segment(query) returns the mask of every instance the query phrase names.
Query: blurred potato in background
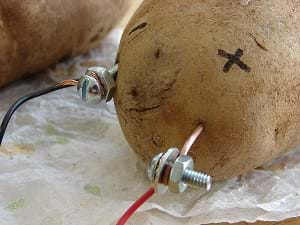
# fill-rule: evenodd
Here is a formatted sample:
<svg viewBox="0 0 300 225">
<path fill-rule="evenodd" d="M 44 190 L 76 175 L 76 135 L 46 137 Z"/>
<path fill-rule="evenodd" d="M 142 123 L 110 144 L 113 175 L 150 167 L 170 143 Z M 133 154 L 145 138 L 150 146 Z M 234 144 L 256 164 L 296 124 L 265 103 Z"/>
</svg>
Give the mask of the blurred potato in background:
<svg viewBox="0 0 300 225">
<path fill-rule="evenodd" d="M 0 0 L 0 70 L 0 87 L 12 81 L 44 69 L 50 65 L 69 57 L 75 56 L 86 52 L 90 49 L 98 45 L 104 36 L 123 19 L 133 0 L 64 0 L 60 1 L 52 0 L 47 1 L 31 0 Z"/>
</svg>

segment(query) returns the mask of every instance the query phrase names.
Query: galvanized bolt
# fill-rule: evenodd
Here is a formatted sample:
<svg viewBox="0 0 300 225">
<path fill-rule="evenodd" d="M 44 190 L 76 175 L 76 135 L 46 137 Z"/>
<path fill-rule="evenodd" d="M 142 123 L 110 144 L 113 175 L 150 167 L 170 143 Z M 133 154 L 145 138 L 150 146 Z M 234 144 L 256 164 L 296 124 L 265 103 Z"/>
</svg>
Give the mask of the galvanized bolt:
<svg viewBox="0 0 300 225">
<path fill-rule="evenodd" d="M 201 187 L 201 185 L 205 185 L 206 186 L 206 190 L 209 191 L 211 189 L 212 183 L 212 177 L 204 173 L 195 171 L 190 169 L 186 169 L 183 174 L 182 177 L 182 181 L 187 184 L 194 187 Z"/>
<path fill-rule="evenodd" d="M 118 70 L 118 66 L 117 64 L 110 69 L 105 68 L 101 67 L 94 67 L 88 68 L 87 72 L 80 79 L 77 86 L 77 89 L 80 96 L 85 102 L 93 104 L 97 104 L 104 100 L 107 102 L 111 100 L 114 94 L 114 89 L 115 91 L 116 84 L 115 80 L 117 75 Z"/>
<path fill-rule="evenodd" d="M 185 191 L 189 185 L 197 188 L 205 186 L 207 191 L 211 190 L 212 182 L 212 177 L 204 173 L 193 170 L 194 165 L 193 160 L 190 156 L 183 155 L 179 155 L 179 150 L 176 148 L 171 148 L 165 153 L 160 153 L 154 157 L 149 165 L 148 170 L 148 175 L 151 182 L 156 186 L 163 184 L 163 185 L 168 186 L 169 190 L 174 193 L 181 193 Z"/>
</svg>

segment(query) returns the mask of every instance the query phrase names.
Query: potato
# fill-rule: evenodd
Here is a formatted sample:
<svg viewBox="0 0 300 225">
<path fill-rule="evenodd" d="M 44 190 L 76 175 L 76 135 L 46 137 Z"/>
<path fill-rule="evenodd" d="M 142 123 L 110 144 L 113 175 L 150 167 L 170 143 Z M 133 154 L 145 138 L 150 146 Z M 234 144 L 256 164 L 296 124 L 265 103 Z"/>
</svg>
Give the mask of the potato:
<svg viewBox="0 0 300 225">
<path fill-rule="evenodd" d="M 0 87 L 25 75 L 41 70 L 48 66 L 68 57 L 77 55 L 85 52 L 91 48 L 96 46 L 103 37 L 116 23 L 122 16 L 131 0 L 66 0 L 60 1 L 52 0 L 48 1 L 30 0 L 0 0 L 0 50 Z"/>
<path fill-rule="evenodd" d="M 180 0 L 146 0 L 137 11 L 127 27 L 122 38 L 118 59 L 119 69 L 115 102 L 120 122 L 126 138 L 136 153 L 147 162 L 158 152 L 166 151 L 170 147 L 182 147 L 185 141 L 199 123 L 204 123 L 205 130 L 193 147 L 191 153 L 195 161 L 196 168 L 213 176 L 216 181 L 242 174 L 276 157 L 300 144 L 300 19 L 300 5 L 298 0 L 257 0 L 244 5 L 238 0 Z"/>
</svg>

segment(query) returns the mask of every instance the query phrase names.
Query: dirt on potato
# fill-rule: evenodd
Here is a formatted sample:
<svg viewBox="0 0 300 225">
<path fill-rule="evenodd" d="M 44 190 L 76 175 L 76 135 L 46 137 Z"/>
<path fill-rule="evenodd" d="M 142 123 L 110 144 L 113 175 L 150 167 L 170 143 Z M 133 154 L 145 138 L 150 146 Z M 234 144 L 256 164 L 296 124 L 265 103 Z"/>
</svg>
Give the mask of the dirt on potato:
<svg viewBox="0 0 300 225">
<path fill-rule="evenodd" d="M 199 123 L 203 123 L 205 130 L 190 152 L 194 158 L 196 168 L 213 176 L 215 180 L 222 180 L 245 173 L 276 157 L 300 144 L 300 125 L 299 121 L 300 109 L 300 78 L 300 6 L 298 0 L 275 0 L 253 1 L 243 5 L 239 0 L 224 1 L 220 0 L 191 0 L 187 1 L 165 0 L 145 0 L 126 28 L 121 43 L 118 60 L 120 68 L 118 75 L 115 102 L 122 129 L 128 141 L 134 150 L 144 161 L 148 161 L 156 154 L 174 146 L 181 148 L 187 138 Z"/>
</svg>

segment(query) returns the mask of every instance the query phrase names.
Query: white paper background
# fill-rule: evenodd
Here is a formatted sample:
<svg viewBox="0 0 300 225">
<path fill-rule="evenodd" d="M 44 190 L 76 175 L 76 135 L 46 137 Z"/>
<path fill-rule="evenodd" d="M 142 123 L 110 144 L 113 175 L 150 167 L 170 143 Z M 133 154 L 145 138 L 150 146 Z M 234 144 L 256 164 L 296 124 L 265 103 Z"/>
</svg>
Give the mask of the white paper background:
<svg viewBox="0 0 300 225">
<path fill-rule="evenodd" d="M 119 217 L 149 186 L 145 173 L 145 166 L 139 162 L 122 135 L 114 110 L 113 104 L 98 106 L 89 106 L 80 101 L 74 88 L 69 88 L 34 100 L 24 105 L 12 119 L 0 151 L 0 225 L 95 225 L 114 224 Z M 300 151 L 282 157 L 276 165 L 267 165 L 268 170 L 257 170 L 250 173 L 240 181 L 233 179 L 223 183 L 217 183 L 208 195 L 202 191 L 190 190 L 180 196 L 169 193 L 152 198 L 134 217 L 128 224 L 133 225 L 167 224 L 178 225 L 198 225 L 202 223 L 247 221 L 252 222 L 258 220 L 279 220 L 300 215 Z M 40 89 L 69 77 L 79 77 L 87 67 L 97 65 L 108 66 L 113 64 L 121 31 L 116 29 L 104 42 L 100 47 L 85 55 L 55 66 L 39 76 L 13 84 L 0 92 L 0 110 L 1 118 L 12 103 L 19 97 L 31 91 Z"/>
</svg>

